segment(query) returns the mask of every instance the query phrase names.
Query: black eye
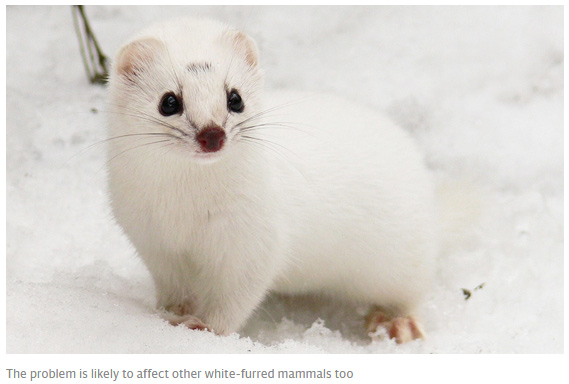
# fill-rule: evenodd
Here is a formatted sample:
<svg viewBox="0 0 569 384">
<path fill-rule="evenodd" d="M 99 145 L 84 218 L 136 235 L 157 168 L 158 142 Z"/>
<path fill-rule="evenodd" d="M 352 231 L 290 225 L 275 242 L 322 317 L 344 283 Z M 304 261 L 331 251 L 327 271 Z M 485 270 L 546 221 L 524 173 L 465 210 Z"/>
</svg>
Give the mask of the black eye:
<svg viewBox="0 0 569 384">
<path fill-rule="evenodd" d="M 237 92 L 236 90 L 231 90 L 231 91 L 228 95 L 227 99 L 228 109 L 233 112 L 241 113 L 242 112 L 244 108 L 244 104 L 241 97 Z"/>
<path fill-rule="evenodd" d="M 159 108 L 160 113 L 165 116 L 169 116 L 181 112 L 181 104 L 177 97 L 172 93 L 166 93 L 163 97 L 160 103 Z"/>
</svg>

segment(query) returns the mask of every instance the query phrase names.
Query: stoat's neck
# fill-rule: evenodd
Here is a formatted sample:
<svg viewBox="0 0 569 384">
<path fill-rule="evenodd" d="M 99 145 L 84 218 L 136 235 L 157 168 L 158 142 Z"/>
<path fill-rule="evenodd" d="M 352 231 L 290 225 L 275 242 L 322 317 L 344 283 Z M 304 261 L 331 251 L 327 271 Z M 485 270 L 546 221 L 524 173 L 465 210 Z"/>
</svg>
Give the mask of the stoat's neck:
<svg viewBox="0 0 569 384">
<path fill-rule="evenodd" d="M 236 204 L 238 200 L 245 200 L 254 199 L 257 191 L 264 189 L 269 181 L 271 172 L 264 150 L 238 142 L 233 148 L 229 148 L 228 153 L 223 156 L 216 161 L 210 161 L 202 162 L 191 159 L 186 159 L 178 153 L 162 160 L 168 163 L 159 165 L 157 169 L 163 170 L 156 181 L 165 189 L 172 188 L 181 199 L 188 198 L 188 202 L 200 210 L 205 208 L 211 211 Z"/>
</svg>

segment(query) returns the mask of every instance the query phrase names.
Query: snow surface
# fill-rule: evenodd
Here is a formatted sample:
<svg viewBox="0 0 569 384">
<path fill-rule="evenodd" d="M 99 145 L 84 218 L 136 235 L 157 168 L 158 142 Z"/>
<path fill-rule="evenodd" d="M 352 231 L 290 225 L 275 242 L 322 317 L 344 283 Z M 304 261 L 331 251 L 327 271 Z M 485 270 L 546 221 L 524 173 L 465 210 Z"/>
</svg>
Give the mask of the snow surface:
<svg viewBox="0 0 569 384">
<path fill-rule="evenodd" d="M 7 7 L 7 173 L 6 348 L 8 353 L 249 353 L 401 353 L 553 353 L 563 352 L 563 227 L 563 7 L 151 7 L 88 6 L 87 11 L 104 51 L 110 56 L 130 34 L 154 21 L 175 15 L 202 15 L 217 18 L 247 30 L 259 44 L 268 87 L 334 92 L 389 114 L 416 137 L 432 170 L 442 179 L 470 179 L 481 205 L 480 222 L 465 235 L 461 244 L 441 257 L 437 282 L 421 312 L 428 339 L 399 346 L 388 340 L 369 341 L 362 331 L 361 309 L 352 306 L 309 298 L 269 297 L 240 333 L 225 337 L 167 325 L 155 312 L 152 279 L 111 217 L 106 198 L 104 161 L 105 117 L 105 88 L 87 84 L 69 7 Z M 466 301 L 462 289 L 472 290 L 472 296 Z"/>
</svg>

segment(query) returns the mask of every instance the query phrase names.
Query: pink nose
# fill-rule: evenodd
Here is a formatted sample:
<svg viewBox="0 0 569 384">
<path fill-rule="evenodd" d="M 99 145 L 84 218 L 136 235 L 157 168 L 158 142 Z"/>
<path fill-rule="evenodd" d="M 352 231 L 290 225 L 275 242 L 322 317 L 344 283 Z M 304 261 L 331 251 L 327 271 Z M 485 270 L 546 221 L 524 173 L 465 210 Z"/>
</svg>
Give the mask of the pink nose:
<svg viewBox="0 0 569 384">
<path fill-rule="evenodd" d="M 205 152 L 214 152 L 219 151 L 222 147 L 225 141 L 226 137 L 225 133 L 223 129 L 219 127 L 207 127 L 200 132 L 196 137 L 197 142 L 200 144 L 201 149 Z"/>
</svg>

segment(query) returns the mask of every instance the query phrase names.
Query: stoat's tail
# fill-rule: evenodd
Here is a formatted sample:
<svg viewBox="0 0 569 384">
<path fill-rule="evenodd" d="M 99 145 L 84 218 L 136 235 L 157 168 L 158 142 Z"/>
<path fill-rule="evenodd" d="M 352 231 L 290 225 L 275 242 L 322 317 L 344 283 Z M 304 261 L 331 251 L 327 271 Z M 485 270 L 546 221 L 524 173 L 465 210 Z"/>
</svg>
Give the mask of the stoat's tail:
<svg viewBox="0 0 569 384">
<path fill-rule="evenodd" d="M 439 216 L 441 225 L 440 229 L 441 233 L 441 251 L 445 253 L 464 246 L 475 239 L 476 228 L 481 214 L 482 198 L 483 191 L 472 182 L 465 180 L 442 180 L 437 183 L 437 189 L 436 194 Z"/>
</svg>

